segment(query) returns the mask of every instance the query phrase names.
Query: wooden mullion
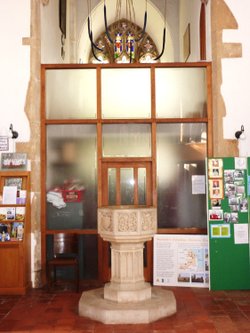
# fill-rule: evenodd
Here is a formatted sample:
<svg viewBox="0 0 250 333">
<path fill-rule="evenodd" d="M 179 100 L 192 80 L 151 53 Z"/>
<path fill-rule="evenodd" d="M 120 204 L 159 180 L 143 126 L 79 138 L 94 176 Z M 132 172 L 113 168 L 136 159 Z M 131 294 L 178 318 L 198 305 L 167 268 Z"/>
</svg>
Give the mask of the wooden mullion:
<svg viewBox="0 0 250 333">
<path fill-rule="evenodd" d="M 156 99 L 155 95 L 156 97 L 155 90 L 156 90 L 155 85 L 155 67 L 151 67 L 151 118 L 154 119 L 156 118 Z"/>
<path fill-rule="evenodd" d="M 152 196 L 151 200 L 151 204 L 155 207 L 157 206 L 157 162 L 156 153 L 157 155 L 156 146 L 156 142 L 157 126 L 155 122 L 153 124 L 152 122 L 151 133 L 152 157 L 151 169 L 150 171 L 151 179 L 148 179 L 151 185 L 151 187 L 149 190 Z"/>
<path fill-rule="evenodd" d="M 98 203 L 98 207 L 101 207 L 103 203 L 102 180 L 103 182 L 102 165 L 102 127 L 100 121 L 97 125 L 97 161 L 98 165 L 97 176 L 97 180 L 98 196 L 98 200 L 97 198 Z"/>
</svg>

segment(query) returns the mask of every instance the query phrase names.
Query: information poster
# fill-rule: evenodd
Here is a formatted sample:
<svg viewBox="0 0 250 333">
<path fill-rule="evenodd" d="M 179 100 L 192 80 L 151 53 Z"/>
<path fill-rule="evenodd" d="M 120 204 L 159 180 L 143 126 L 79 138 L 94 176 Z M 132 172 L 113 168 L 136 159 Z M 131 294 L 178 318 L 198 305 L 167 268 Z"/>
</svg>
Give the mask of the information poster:
<svg viewBox="0 0 250 333">
<path fill-rule="evenodd" d="M 209 287 L 209 269 L 208 246 L 208 236 L 204 235 L 154 235 L 154 285 L 163 286 L 203 287 Z"/>
</svg>

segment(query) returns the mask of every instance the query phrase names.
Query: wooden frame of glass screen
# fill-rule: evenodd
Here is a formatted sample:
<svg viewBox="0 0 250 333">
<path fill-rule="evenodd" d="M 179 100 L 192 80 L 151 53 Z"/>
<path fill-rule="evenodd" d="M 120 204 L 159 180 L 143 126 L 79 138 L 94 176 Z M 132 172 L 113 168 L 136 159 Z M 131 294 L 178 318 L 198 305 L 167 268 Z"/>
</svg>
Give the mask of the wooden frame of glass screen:
<svg viewBox="0 0 250 333">
<path fill-rule="evenodd" d="M 120 64 L 104 65 L 82 64 L 65 64 L 59 65 L 47 64 L 41 65 L 41 192 L 41 204 L 42 264 L 43 280 L 45 283 L 46 247 L 46 235 L 55 233 L 60 231 L 47 230 L 46 227 L 46 135 L 46 126 L 50 124 L 95 124 L 97 128 L 97 150 L 98 172 L 98 207 L 101 207 L 105 202 L 105 198 L 103 198 L 102 167 L 109 159 L 102 157 L 102 124 L 122 123 L 120 124 L 136 123 L 151 124 L 152 156 L 148 158 L 135 159 L 140 160 L 151 164 L 152 171 L 151 190 L 152 205 L 157 207 L 156 170 L 156 125 L 159 123 L 205 123 L 207 126 L 207 153 L 208 157 L 212 156 L 212 137 L 213 139 L 212 125 L 211 70 L 211 62 L 200 62 L 198 63 L 168 63 L 146 64 Z M 184 68 L 186 67 L 199 67 L 206 68 L 207 88 L 207 117 L 203 118 L 156 118 L 155 91 L 155 68 Z M 97 87 L 97 115 L 96 119 L 46 119 L 45 99 L 46 71 L 51 69 L 96 69 Z M 101 114 L 101 70 L 104 68 L 149 68 L 151 73 L 151 118 L 143 119 L 102 119 Z M 99 237 L 98 242 L 99 246 L 98 251 L 98 264 L 99 280 L 103 282 L 109 278 L 109 272 L 105 270 L 104 263 L 108 261 L 107 254 L 107 248 Z M 188 233 L 205 234 L 207 229 L 196 229 L 192 228 L 192 230 L 177 228 L 169 229 L 158 229 L 158 233 L 171 234 L 177 233 L 181 234 Z M 146 280 L 152 281 L 152 253 L 153 251 L 152 242 L 148 242 L 147 247 L 147 267 L 144 272 Z M 65 232 L 76 232 L 79 234 L 97 234 L 97 230 L 89 229 L 81 229 L 77 230 L 68 230 Z M 126 161 L 133 163 L 134 158 L 126 158 Z"/>
</svg>

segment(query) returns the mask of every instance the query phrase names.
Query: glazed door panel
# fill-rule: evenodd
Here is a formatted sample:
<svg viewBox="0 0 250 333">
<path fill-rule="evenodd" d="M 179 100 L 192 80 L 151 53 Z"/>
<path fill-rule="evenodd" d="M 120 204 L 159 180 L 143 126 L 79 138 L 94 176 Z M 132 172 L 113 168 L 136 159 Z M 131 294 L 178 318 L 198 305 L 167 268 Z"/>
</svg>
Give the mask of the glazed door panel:
<svg viewBox="0 0 250 333">
<path fill-rule="evenodd" d="M 103 190 L 102 197 L 103 199 L 102 206 L 120 206 L 118 205 L 136 206 L 140 205 L 145 206 L 150 206 L 152 203 L 152 191 L 151 162 L 103 162 L 102 169 L 103 174 L 102 178 Z"/>
<path fill-rule="evenodd" d="M 103 189 L 102 198 L 102 206 L 148 206 L 152 205 L 152 173 L 151 162 L 103 162 L 102 167 L 102 191 Z M 110 243 L 100 239 L 99 248 L 99 255 L 102 254 L 101 272 L 103 282 L 106 282 L 110 280 L 111 274 L 110 267 L 111 269 L 110 247 Z M 144 253 L 144 276 L 146 281 L 152 281 L 152 241 L 150 241 L 145 244 Z"/>
</svg>

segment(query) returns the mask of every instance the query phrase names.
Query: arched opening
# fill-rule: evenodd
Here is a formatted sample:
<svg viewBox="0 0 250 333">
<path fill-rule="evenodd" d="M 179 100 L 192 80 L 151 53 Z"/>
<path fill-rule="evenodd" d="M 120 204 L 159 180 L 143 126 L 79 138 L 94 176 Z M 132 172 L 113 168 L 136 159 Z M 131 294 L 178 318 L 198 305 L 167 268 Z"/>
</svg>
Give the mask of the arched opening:
<svg viewBox="0 0 250 333">
<path fill-rule="evenodd" d="M 148 21 L 146 33 L 152 45 L 151 58 L 158 55 L 162 47 L 162 31 L 166 25 L 166 49 L 160 60 L 161 64 L 147 65 L 97 66 L 88 62 L 93 58 L 88 31 L 88 14 L 85 12 L 85 22 L 79 35 L 76 59 L 85 64 L 69 66 L 69 64 L 49 70 L 43 75 L 46 85 L 46 95 L 43 104 L 46 121 L 43 132 L 47 134 L 46 148 L 44 143 L 43 150 L 47 150 L 47 164 L 43 163 L 48 187 L 44 189 L 44 194 L 58 184 L 64 184 L 67 179 L 80 179 L 79 173 L 86 189 L 86 194 L 83 209 L 74 209 L 82 204 L 78 202 L 68 203 L 67 207 L 73 207 L 71 213 L 79 212 L 76 219 L 65 219 L 65 227 L 69 233 L 73 230 L 69 220 L 79 222 L 73 226 L 81 236 L 84 257 L 81 262 L 88 263 L 89 267 L 81 272 L 83 279 L 98 277 L 102 282 L 109 278 L 109 246 L 99 240 L 96 229 L 96 207 L 104 205 L 107 194 L 112 194 L 112 188 L 116 191 L 115 200 L 122 203 L 122 188 L 129 189 L 135 199 L 133 203 L 140 202 L 139 184 L 142 178 L 150 181 L 141 181 L 150 195 L 154 206 L 158 205 L 159 233 L 180 232 L 206 233 L 206 214 L 205 197 L 194 199 L 188 195 L 192 188 L 192 177 L 199 173 L 204 173 L 204 160 L 211 148 L 211 143 L 203 142 L 203 134 L 211 133 L 211 108 L 209 84 L 211 71 L 207 64 L 164 64 L 181 58 L 180 54 L 183 30 L 179 27 L 180 31 L 177 40 L 172 44 L 173 29 L 169 29 L 161 10 L 148 1 Z M 91 27 L 94 44 L 107 43 L 107 58 L 115 60 L 115 48 L 108 44 L 103 34 L 105 29 L 103 17 L 103 0 L 91 12 Z M 116 27 L 124 22 L 134 29 L 135 36 L 143 28 L 144 0 L 136 0 L 135 5 L 141 15 L 134 21 L 122 19 L 117 21 L 112 1 L 107 1 L 109 29 L 115 39 Z M 50 235 L 57 232 L 57 228 L 61 227 L 62 219 L 52 219 L 53 211 L 57 211 L 50 203 L 44 202 L 44 217 L 47 213 L 47 228 L 43 238 L 49 250 Z M 148 244 L 145 251 L 145 270 L 148 280 L 152 280 L 152 244 Z M 190 23 L 190 34 L 197 34 L 201 1 L 197 0 L 195 20 L 196 24 Z M 151 149 L 141 156 L 143 143 Z M 133 145 L 140 150 L 130 156 Z M 95 253 L 95 261 L 89 257 L 90 249 Z M 106 157 L 105 147 L 114 148 Z M 197 37 L 195 55 L 200 50 Z M 72 149 L 72 143 L 76 148 L 72 163 Z M 130 60 L 130 52 L 126 51 L 125 59 Z M 123 58 L 123 48 L 116 59 Z M 191 210 L 187 198 L 191 199 L 193 205 Z M 191 216 L 193 211 L 197 211 L 195 219 Z M 126 32 L 123 47 L 126 50 Z M 113 143 L 118 143 L 118 157 L 116 148 Z M 59 160 L 53 161 L 55 155 L 59 156 Z M 125 148 L 125 153 L 121 154 L 121 147 Z M 189 19 L 182 24 L 184 29 Z M 70 157 L 66 154 L 70 146 Z M 151 171 L 145 173 L 146 166 Z M 135 57 L 140 58 L 139 50 Z M 160 186 L 156 187 L 158 178 Z M 185 210 L 191 214 L 181 213 Z M 192 56 L 188 61 L 194 61 Z M 194 18 L 190 16 L 191 23 Z M 112 186 L 108 187 L 109 181 Z"/>
<path fill-rule="evenodd" d="M 157 61 L 159 54 L 155 44 L 150 36 L 146 33 L 140 36 L 142 29 L 132 22 L 125 19 L 121 19 L 108 27 L 109 33 L 112 38 L 111 42 L 107 37 L 106 32 L 104 32 L 98 37 L 94 43 L 97 46 L 95 50 L 92 46 L 89 58 L 89 63 L 132 63 L 136 62 L 143 63 L 152 63 Z"/>
<path fill-rule="evenodd" d="M 160 60 L 162 62 L 171 62 L 175 61 L 174 56 L 174 49 L 169 27 L 166 18 L 161 10 L 149 1 L 147 1 L 147 17 L 146 36 L 148 36 L 150 44 L 148 46 L 152 45 L 155 49 L 150 53 L 155 54 L 161 52 L 163 41 L 163 30 L 166 25 L 165 44 L 165 51 Z M 135 16 L 131 18 L 126 13 L 126 8 L 122 7 L 118 17 L 116 11 L 116 6 L 114 6 L 114 1 L 109 0 L 105 2 L 108 14 L 108 19 L 109 29 L 115 29 L 115 27 L 120 21 L 126 22 L 130 21 L 129 26 L 132 27 L 136 31 L 142 30 L 144 24 L 145 0 L 137 0 L 134 4 L 134 10 L 136 14 Z M 79 41 L 77 51 L 77 56 L 80 63 L 88 63 L 89 61 L 91 50 L 91 45 L 88 34 L 88 18 L 86 17 L 79 37 Z M 105 30 L 104 17 L 104 1 L 101 1 L 96 7 L 92 9 L 90 14 L 91 18 L 91 27 L 95 42 L 99 43 L 97 36 L 101 36 Z M 147 45 L 147 39 L 144 39 L 144 45 Z"/>
</svg>

